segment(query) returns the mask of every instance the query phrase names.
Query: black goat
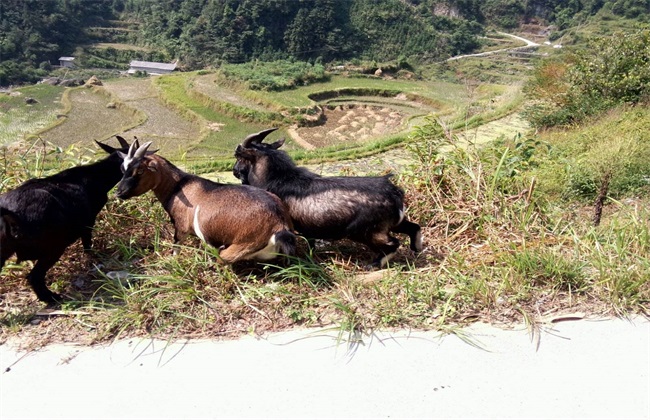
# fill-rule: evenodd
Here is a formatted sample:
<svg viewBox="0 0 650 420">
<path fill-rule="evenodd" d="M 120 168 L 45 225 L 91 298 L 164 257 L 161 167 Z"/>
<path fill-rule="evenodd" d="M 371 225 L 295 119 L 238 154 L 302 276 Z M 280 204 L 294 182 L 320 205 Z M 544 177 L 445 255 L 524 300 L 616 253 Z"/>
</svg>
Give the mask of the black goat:
<svg viewBox="0 0 650 420">
<path fill-rule="evenodd" d="M 321 239 L 334 240 L 348 238 L 366 245 L 379 254 L 373 265 L 383 267 L 395 253 L 401 243 L 388 232 L 409 234 L 411 250 L 421 251 L 422 245 L 420 226 L 407 220 L 404 213 L 403 191 L 388 180 L 390 176 L 374 177 L 322 177 L 296 165 L 286 153 L 277 149 L 284 144 L 284 138 L 269 144 L 261 142 L 273 129 L 269 129 L 248 136 L 237 148 L 235 154 L 237 161 L 233 170 L 234 175 L 244 183 L 265 189 L 281 198 L 287 206 L 296 230 L 309 239 Z"/>
<path fill-rule="evenodd" d="M 50 304 L 61 300 L 61 296 L 50 291 L 45 284 L 45 274 L 60 259 L 66 248 L 80 238 L 85 251 L 90 250 L 92 243 L 92 231 L 97 215 L 107 202 L 109 191 L 115 186 L 122 176 L 120 168 L 122 160 L 117 151 L 128 151 L 129 144 L 121 137 L 117 136 L 122 149 L 116 149 L 100 142 L 96 142 L 109 156 L 92 164 L 70 168 L 48 177 L 28 180 L 13 190 L 0 195 L 0 270 L 4 265 L 5 261 L 15 253 L 18 261 L 31 260 L 36 262 L 27 279 L 39 299 Z"/>
</svg>

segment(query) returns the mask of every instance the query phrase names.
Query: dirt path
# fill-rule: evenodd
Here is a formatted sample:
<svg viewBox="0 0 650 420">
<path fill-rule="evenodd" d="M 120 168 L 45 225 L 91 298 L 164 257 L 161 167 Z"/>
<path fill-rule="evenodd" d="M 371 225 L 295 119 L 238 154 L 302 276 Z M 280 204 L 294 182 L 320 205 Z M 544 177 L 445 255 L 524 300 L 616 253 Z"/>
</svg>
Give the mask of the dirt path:
<svg viewBox="0 0 650 420">
<path fill-rule="evenodd" d="M 503 52 L 511 51 L 515 51 L 525 49 L 536 48 L 540 46 L 540 44 L 522 37 L 516 35 L 500 32 L 498 32 L 499 34 L 511 37 L 526 43 L 526 45 L 517 47 L 507 48 L 489 51 L 484 52 L 480 53 L 460 55 L 452 57 L 445 61 L 453 61 L 465 58 L 472 57 L 479 57 L 486 56 Z"/>
</svg>

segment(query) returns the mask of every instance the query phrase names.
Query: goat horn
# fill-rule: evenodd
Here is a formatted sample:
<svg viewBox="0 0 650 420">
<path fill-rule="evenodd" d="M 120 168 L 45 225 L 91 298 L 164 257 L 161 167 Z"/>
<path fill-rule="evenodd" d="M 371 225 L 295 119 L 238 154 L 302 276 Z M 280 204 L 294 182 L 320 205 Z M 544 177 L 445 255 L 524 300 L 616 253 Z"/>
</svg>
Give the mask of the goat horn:
<svg viewBox="0 0 650 420">
<path fill-rule="evenodd" d="M 135 152 L 133 156 L 133 159 L 138 159 L 143 157 L 147 151 L 148 147 L 153 143 L 151 142 L 147 142 L 138 148 Z"/>
<path fill-rule="evenodd" d="M 137 148 L 138 148 L 138 146 L 137 141 L 131 144 L 127 153 L 127 157 L 128 159 L 132 159 L 133 158 Z"/>
<path fill-rule="evenodd" d="M 116 137 L 122 148 L 128 148 L 129 146 L 128 142 L 122 137 L 118 135 L 116 135 Z"/>
<path fill-rule="evenodd" d="M 251 144 L 255 143 L 259 143 L 270 133 L 278 129 L 276 128 L 270 128 L 272 129 L 267 129 L 259 132 L 257 133 L 251 134 L 244 139 L 242 143 L 243 148 L 248 148 Z"/>
</svg>

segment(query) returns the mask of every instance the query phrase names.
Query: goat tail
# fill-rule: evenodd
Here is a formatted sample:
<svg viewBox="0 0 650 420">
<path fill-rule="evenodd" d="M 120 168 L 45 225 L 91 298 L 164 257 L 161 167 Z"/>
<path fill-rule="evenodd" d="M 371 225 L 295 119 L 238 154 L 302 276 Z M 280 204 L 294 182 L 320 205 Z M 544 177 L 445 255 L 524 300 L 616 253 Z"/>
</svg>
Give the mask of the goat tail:
<svg viewBox="0 0 650 420">
<path fill-rule="evenodd" d="M 289 256 L 295 256 L 296 252 L 296 236 L 290 231 L 285 229 L 275 233 L 274 238 L 277 248 L 277 252 L 284 255 Z"/>
</svg>

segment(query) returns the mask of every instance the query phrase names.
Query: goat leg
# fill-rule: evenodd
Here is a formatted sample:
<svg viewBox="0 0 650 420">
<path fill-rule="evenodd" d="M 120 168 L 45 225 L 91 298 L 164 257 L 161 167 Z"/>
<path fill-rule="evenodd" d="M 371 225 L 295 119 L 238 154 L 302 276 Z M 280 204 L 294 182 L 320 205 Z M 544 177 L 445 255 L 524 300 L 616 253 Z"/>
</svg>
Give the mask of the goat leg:
<svg viewBox="0 0 650 420">
<path fill-rule="evenodd" d="M 377 232 L 367 241 L 363 241 L 374 251 L 380 253 L 368 268 L 372 269 L 377 268 L 384 268 L 395 254 L 400 245 L 400 243 L 398 239 L 384 232 Z"/>
<path fill-rule="evenodd" d="M 411 222 L 404 218 L 400 224 L 391 229 L 392 232 L 407 234 L 410 239 L 410 247 L 414 252 L 418 252 L 422 251 L 423 247 L 422 240 L 421 228 L 418 224 Z"/>
<path fill-rule="evenodd" d="M 62 300 L 62 296 L 49 290 L 45 284 L 45 276 L 47 272 L 59 259 L 63 253 L 62 251 L 55 256 L 51 256 L 47 258 L 39 259 L 27 277 L 32 288 L 37 295 L 38 299 L 49 304 L 53 304 Z"/>
<path fill-rule="evenodd" d="M 175 227 L 174 235 L 173 240 L 173 249 L 172 253 L 173 257 L 178 255 L 180 251 L 180 247 L 179 247 L 182 241 L 183 241 L 188 237 L 187 233 L 182 232 L 177 228 Z"/>
<path fill-rule="evenodd" d="M 82 228 L 81 239 L 84 250 L 85 253 L 89 253 L 92 249 L 92 226 L 90 227 L 84 227 Z"/>
</svg>

